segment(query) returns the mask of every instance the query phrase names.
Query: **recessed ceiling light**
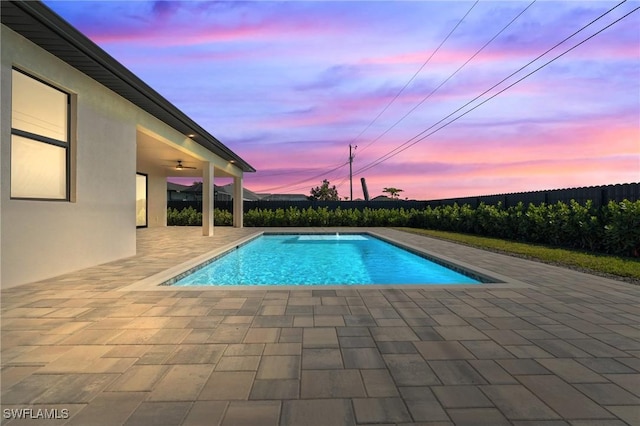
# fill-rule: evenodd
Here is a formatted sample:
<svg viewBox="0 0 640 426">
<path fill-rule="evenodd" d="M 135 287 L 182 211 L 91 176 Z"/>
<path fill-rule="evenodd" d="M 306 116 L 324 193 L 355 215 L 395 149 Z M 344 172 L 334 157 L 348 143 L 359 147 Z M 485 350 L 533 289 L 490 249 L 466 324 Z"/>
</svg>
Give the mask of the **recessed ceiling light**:
<svg viewBox="0 0 640 426">
<path fill-rule="evenodd" d="M 230 160 L 230 163 L 234 163 L 237 161 L 233 160 Z"/>
<path fill-rule="evenodd" d="M 187 135 L 190 139 L 191 138 L 195 137 L 195 134 L 189 134 Z"/>
</svg>

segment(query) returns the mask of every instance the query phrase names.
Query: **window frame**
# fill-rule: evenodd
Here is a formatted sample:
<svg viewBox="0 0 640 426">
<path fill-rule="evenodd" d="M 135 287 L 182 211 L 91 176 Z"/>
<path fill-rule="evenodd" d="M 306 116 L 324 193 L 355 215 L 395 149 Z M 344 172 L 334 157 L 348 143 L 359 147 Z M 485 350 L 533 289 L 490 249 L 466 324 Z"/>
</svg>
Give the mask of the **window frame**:
<svg viewBox="0 0 640 426">
<path fill-rule="evenodd" d="M 72 158 L 71 123 L 72 120 L 71 113 L 72 94 L 34 75 L 14 66 L 12 70 L 20 73 L 65 95 L 66 99 L 66 142 L 37 134 L 14 128 L 12 122 L 10 148 L 13 144 L 13 135 L 34 141 L 54 146 L 65 149 L 65 198 L 59 198 L 25 197 L 16 197 L 10 194 L 12 193 L 11 171 L 9 177 L 10 182 L 9 186 L 10 200 L 44 201 L 71 202 L 71 162 Z M 12 98 L 11 107 L 12 115 L 13 113 L 13 84 L 11 94 Z M 10 170 L 13 166 L 10 155 Z"/>
</svg>

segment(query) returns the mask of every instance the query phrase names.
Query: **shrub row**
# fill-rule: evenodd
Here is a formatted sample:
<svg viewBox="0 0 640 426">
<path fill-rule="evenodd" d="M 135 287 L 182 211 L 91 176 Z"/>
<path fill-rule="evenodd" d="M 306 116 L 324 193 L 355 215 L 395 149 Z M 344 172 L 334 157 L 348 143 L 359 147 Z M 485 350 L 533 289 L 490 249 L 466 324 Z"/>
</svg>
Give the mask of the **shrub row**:
<svg viewBox="0 0 640 426">
<path fill-rule="evenodd" d="M 191 207 L 180 210 L 169 208 L 167 210 L 167 226 L 202 226 L 202 213 Z M 215 208 L 214 211 L 214 226 L 231 226 L 233 223 L 233 218 L 231 213 L 225 210 Z"/>
<path fill-rule="evenodd" d="M 610 202 L 599 209 L 594 207 L 591 201 L 582 204 L 572 201 L 568 203 L 559 202 L 552 204 L 524 205 L 523 202 L 505 209 L 499 202 L 496 206 L 481 204 L 474 210 L 468 205 L 441 206 L 433 209 L 429 208 L 418 212 L 413 216 L 408 226 L 474 234 L 533 243 L 546 244 L 625 256 L 640 256 L 640 201 Z"/>
<path fill-rule="evenodd" d="M 361 211 L 356 209 L 343 209 L 339 207 L 332 211 L 325 207 L 301 209 L 290 207 L 286 209 L 279 208 L 274 210 L 264 209 L 253 209 L 244 214 L 244 225 L 249 227 L 254 226 L 349 226 L 357 227 L 368 226 L 408 226 L 412 211 L 414 215 L 418 210 L 392 209 L 374 209 L 366 208 Z"/>
<path fill-rule="evenodd" d="M 338 208 L 330 212 L 326 207 L 301 209 L 290 207 L 286 209 L 252 209 L 244 214 L 244 226 L 250 227 L 291 226 L 373 226 L 404 226 L 475 234 L 534 243 L 547 244 L 626 256 L 640 256 L 640 201 L 610 202 L 601 208 L 595 208 L 591 202 L 583 204 L 572 201 L 568 203 L 525 205 L 521 203 L 505 209 L 502 204 L 492 205 L 481 204 L 475 209 L 466 204 L 422 209 L 366 209 L 362 210 Z M 191 207 L 180 211 L 168 209 L 168 225 L 201 225 L 202 215 Z M 214 225 L 232 225 L 232 214 L 226 211 L 214 209 Z"/>
</svg>

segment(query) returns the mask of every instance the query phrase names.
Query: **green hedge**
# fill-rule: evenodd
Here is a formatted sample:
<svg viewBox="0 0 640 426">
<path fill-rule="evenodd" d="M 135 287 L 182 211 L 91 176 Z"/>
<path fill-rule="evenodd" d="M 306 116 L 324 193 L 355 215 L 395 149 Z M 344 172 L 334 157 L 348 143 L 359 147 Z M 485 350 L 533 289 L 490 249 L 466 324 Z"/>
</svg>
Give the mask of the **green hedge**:
<svg viewBox="0 0 640 426">
<path fill-rule="evenodd" d="M 475 209 L 466 204 L 422 209 L 365 209 L 361 211 L 354 209 L 337 209 L 330 212 L 327 207 L 300 209 L 293 207 L 273 210 L 261 209 L 250 209 L 244 216 L 244 226 L 250 227 L 291 226 L 387 226 L 410 227 L 467 233 L 527 242 L 546 244 L 625 256 L 640 257 L 640 201 L 609 202 L 606 206 L 595 208 L 591 202 L 582 204 L 572 201 L 568 203 L 525 205 L 521 203 L 505 209 L 502 204 L 494 205 L 481 204 Z M 168 209 L 168 225 L 201 225 L 201 214 L 189 207 L 179 212 L 174 209 Z M 232 213 L 214 209 L 214 225 L 232 225 Z"/>
<path fill-rule="evenodd" d="M 366 208 L 361 211 L 354 209 L 341 209 L 340 207 L 330 212 L 327 207 L 300 209 L 293 207 L 285 209 L 270 210 L 266 209 L 251 209 L 244 216 L 244 225 L 249 227 L 254 226 L 351 226 L 359 227 L 364 226 L 408 226 L 412 211 L 417 213 L 417 210 L 393 209 L 372 209 Z"/>
<path fill-rule="evenodd" d="M 180 211 L 170 208 L 167 209 L 167 226 L 202 226 L 202 213 L 197 211 L 191 206 Z M 233 223 L 233 218 L 231 213 L 225 210 L 214 209 L 214 226 L 231 226 Z"/>
<path fill-rule="evenodd" d="M 467 233 L 519 241 L 552 245 L 627 256 L 640 256 L 640 201 L 632 202 L 626 200 L 621 202 L 611 202 L 599 209 L 595 208 L 591 202 L 581 204 L 572 200 L 570 203 L 543 204 L 526 206 L 522 203 L 505 209 L 501 204 L 491 205 L 480 204 L 475 210 L 467 205 L 440 206 L 434 209 L 428 208 L 415 214 L 408 225 L 412 227 Z"/>
</svg>

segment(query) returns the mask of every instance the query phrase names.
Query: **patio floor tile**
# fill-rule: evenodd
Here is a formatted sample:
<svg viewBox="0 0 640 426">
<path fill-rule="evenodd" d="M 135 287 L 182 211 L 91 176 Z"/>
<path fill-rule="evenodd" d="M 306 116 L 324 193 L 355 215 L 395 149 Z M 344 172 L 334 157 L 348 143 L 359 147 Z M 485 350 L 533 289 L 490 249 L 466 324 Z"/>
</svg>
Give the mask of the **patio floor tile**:
<svg viewBox="0 0 640 426">
<path fill-rule="evenodd" d="M 387 327 L 371 327 L 370 329 L 373 339 L 379 342 L 394 341 L 416 341 L 420 340 L 410 327 L 402 327 L 391 326 Z"/>
<path fill-rule="evenodd" d="M 256 400 L 270 400 L 293 399 L 297 399 L 299 396 L 299 381 L 294 379 L 277 379 L 273 380 L 255 380 L 249 399 Z"/>
<path fill-rule="evenodd" d="M 94 399 L 77 414 L 73 416 L 67 425 L 70 426 L 102 426 L 106 424 L 115 425 L 123 424 L 136 409 L 144 400 L 146 396 L 145 392 L 104 392 Z"/>
<path fill-rule="evenodd" d="M 256 371 L 260 362 L 261 356 L 223 356 L 219 361 L 215 367 L 215 371 Z"/>
<path fill-rule="evenodd" d="M 254 380 L 255 372 L 218 372 L 214 371 L 209 377 L 197 398 L 199 400 L 247 400 Z"/>
<path fill-rule="evenodd" d="M 221 344 L 184 344 L 178 346 L 165 362 L 168 364 L 215 364 L 220 358 L 227 347 L 227 345 Z"/>
<path fill-rule="evenodd" d="M 369 397 L 395 397 L 399 394 L 393 379 L 387 369 L 375 369 L 373 370 L 361 370 L 361 373 L 366 392 Z"/>
<path fill-rule="evenodd" d="M 560 419 L 559 415 L 546 405 L 531 392 L 521 385 L 487 385 L 480 388 L 503 414 L 510 420 L 535 420 Z"/>
<path fill-rule="evenodd" d="M 259 367 L 257 371 L 256 379 L 298 379 L 300 372 L 300 356 L 286 356 L 264 356 L 261 358 Z"/>
<path fill-rule="evenodd" d="M 486 382 L 482 376 L 466 361 L 460 360 L 453 360 L 451 361 L 428 361 L 429 365 L 443 384 L 448 385 L 479 384 L 485 384 Z"/>
<path fill-rule="evenodd" d="M 213 365 L 173 365 L 169 370 L 154 387 L 148 397 L 147 401 L 191 401 L 195 400 L 207 380 L 213 369 Z"/>
<path fill-rule="evenodd" d="M 222 426 L 253 426 L 258 425 L 271 426 L 277 426 L 279 421 L 281 401 L 231 401 L 227 409 L 224 418 L 222 422 Z"/>
<path fill-rule="evenodd" d="M 400 387 L 400 392 L 413 418 L 417 422 L 449 421 L 449 417 L 429 387 L 423 386 L 413 386 L 409 387 Z"/>
<path fill-rule="evenodd" d="M 640 374 L 607 374 L 605 377 L 609 380 L 614 383 L 635 395 L 635 396 L 640 397 Z"/>
<path fill-rule="evenodd" d="M 570 419 L 592 419 L 610 418 L 611 414 L 606 410 L 578 391 L 570 385 L 566 383 L 556 376 L 548 375 L 542 376 L 524 376 L 518 377 L 519 381 L 524 385 L 549 406 L 564 417 Z"/>
<path fill-rule="evenodd" d="M 538 359 L 537 362 L 550 371 L 569 383 L 598 383 L 609 382 L 606 378 L 583 366 L 573 359 L 557 358 L 552 359 Z"/>
<path fill-rule="evenodd" d="M 345 368 L 370 369 L 385 368 L 385 363 L 379 352 L 376 348 L 346 348 L 341 350 L 344 361 Z"/>
<path fill-rule="evenodd" d="M 129 392 L 140 392 L 151 391 L 156 383 L 165 375 L 169 368 L 168 366 L 160 365 L 137 365 L 131 367 L 108 387 L 108 391 Z"/>
<path fill-rule="evenodd" d="M 356 419 L 358 423 L 395 423 L 410 422 L 412 419 L 402 399 L 400 398 L 354 398 L 353 403 Z"/>
<path fill-rule="evenodd" d="M 324 327 L 322 328 L 304 328 L 303 335 L 303 348 L 339 348 L 338 340 L 335 328 Z"/>
<path fill-rule="evenodd" d="M 425 341 L 420 342 L 414 342 L 415 347 L 426 360 L 442 360 L 465 359 L 475 359 L 474 355 L 459 342 L 455 341 L 435 341 L 431 342 Z"/>
<path fill-rule="evenodd" d="M 639 414 L 639 407 L 635 406 L 605 406 L 605 408 L 611 412 L 630 425 L 638 424 Z"/>
<path fill-rule="evenodd" d="M 500 411 L 494 408 L 469 408 L 459 409 L 448 409 L 447 412 L 455 424 L 457 426 L 470 426 L 474 425 L 483 426 L 492 426 L 511 425 L 512 423 L 507 420 Z"/>
<path fill-rule="evenodd" d="M 341 425 L 348 426 L 355 425 L 355 419 L 351 401 L 344 399 L 310 399 L 308 400 L 291 400 L 283 401 L 281 422 L 280 426 L 297 426 L 301 425 L 310 426 L 328 426 Z"/>
<path fill-rule="evenodd" d="M 195 401 L 189 411 L 181 426 L 219 425 L 221 422 L 228 405 L 228 402 L 224 401 Z"/>
<path fill-rule="evenodd" d="M 399 386 L 420 386 L 441 384 L 436 375 L 423 358 L 416 354 L 384 354 L 383 358 L 395 382 Z"/>
<path fill-rule="evenodd" d="M 302 369 L 339 369 L 344 368 L 341 351 L 338 349 L 303 349 L 302 362 Z"/>
<path fill-rule="evenodd" d="M 153 426 L 173 426 L 181 424 L 183 420 L 186 416 L 191 406 L 191 402 L 142 402 L 124 424 L 124 426 L 155 425 Z"/>
<path fill-rule="evenodd" d="M 358 370 L 303 370 L 301 380 L 301 398 L 305 399 L 324 398 L 342 398 L 365 397 L 366 395 L 360 374 Z"/>
<path fill-rule="evenodd" d="M 265 356 L 272 355 L 301 355 L 301 343 L 276 343 L 274 344 L 265 344 L 264 354 Z"/>
<path fill-rule="evenodd" d="M 173 425 L 230 424 L 317 425 L 468 425 L 569 426 L 640 424 L 640 293 L 634 285 L 386 228 L 369 230 L 506 277 L 508 283 L 447 287 L 443 286 L 204 288 L 150 287 L 131 291 L 131 284 L 265 229 L 217 227 L 213 237 L 202 237 L 199 227 L 139 229 L 135 256 L 39 282 L 2 290 L 0 366 L 2 408 L 70 408 L 70 419 L 50 422 L 54 424 Z M 11 420 L 6 425 L 33 424 Z"/>
<path fill-rule="evenodd" d="M 478 387 L 474 386 L 433 386 L 432 390 L 438 399 L 445 408 L 470 408 L 493 407 L 493 405 L 489 399 L 484 395 Z"/>
<path fill-rule="evenodd" d="M 635 405 L 640 410 L 640 399 L 629 392 L 614 384 L 608 383 L 594 383 L 590 384 L 582 384 L 574 385 L 577 389 L 599 404 L 604 405 Z M 640 411 L 639 412 L 639 420 L 640 418 Z"/>
<path fill-rule="evenodd" d="M 490 338 L 474 327 L 470 326 L 435 326 L 434 328 L 436 332 L 440 334 L 445 340 L 479 340 L 488 339 Z"/>
</svg>

